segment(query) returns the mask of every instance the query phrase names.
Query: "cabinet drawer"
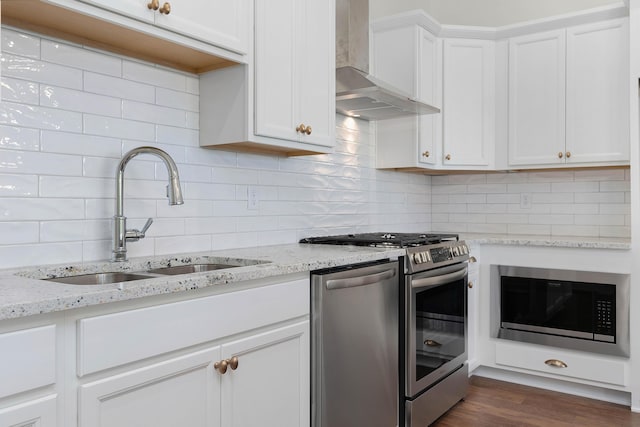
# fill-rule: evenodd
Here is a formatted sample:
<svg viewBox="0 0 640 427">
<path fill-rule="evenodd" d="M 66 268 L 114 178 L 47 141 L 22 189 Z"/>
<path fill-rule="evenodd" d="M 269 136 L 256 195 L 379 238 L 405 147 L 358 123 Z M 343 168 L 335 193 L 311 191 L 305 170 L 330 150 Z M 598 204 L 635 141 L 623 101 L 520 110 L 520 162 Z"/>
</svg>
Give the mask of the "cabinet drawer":
<svg viewBox="0 0 640 427">
<path fill-rule="evenodd" d="M 83 319 L 78 322 L 78 376 L 84 375 L 150 357 L 246 331 L 263 326 L 309 314 L 309 280 L 298 280 L 284 283 L 208 297 Z"/>
<path fill-rule="evenodd" d="M 0 410 L 0 426 L 25 427 L 53 427 L 57 426 L 57 395 L 50 395 L 45 397 L 5 408 Z"/>
<path fill-rule="evenodd" d="M 615 360 L 594 355 L 585 355 L 549 348 L 511 343 L 497 342 L 496 347 L 496 364 L 509 366 L 528 370 L 532 370 L 549 374 L 623 386 L 627 385 L 627 363 L 622 360 Z M 549 366 L 545 361 L 556 360 L 566 363 L 566 367 Z"/>
<path fill-rule="evenodd" d="M 53 384 L 56 378 L 56 331 L 54 325 L 41 327 L 0 334 L 0 386 L 0 398 L 14 394 Z"/>
</svg>

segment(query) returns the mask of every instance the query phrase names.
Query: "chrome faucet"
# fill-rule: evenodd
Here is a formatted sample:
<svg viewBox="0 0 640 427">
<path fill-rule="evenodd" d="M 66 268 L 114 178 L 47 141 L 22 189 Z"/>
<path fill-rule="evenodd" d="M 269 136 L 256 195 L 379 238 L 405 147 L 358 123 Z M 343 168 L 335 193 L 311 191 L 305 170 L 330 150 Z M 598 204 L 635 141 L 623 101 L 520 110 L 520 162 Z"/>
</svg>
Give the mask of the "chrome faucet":
<svg viewBox="0 0 640 427">
<path fill-rule="evenodd" d="M 169 200 L 169 205 L 179 205 L 183 204 L 182 191 L 180 185 L 179 176 L 176 164 L 167 152 L 157 148 L 147 146 L 143 146 L 131 150 L 124 155 L 119 164 L 116 173 L 116 193 L 114 223 L 114 235 L 112 255 L 112 261 L 126 261 L 126 241 L 137 241 L 145 237 L 146 232 L 154 220 L 150 217 L 141 230 L 134 229 L 126 230 L 126 218 L 123 213 L 124 191 L 124 175 L 125 167 L 132 158 L 140 154 L 152 154 L 161 158 L 166 165 L 169 176 L 169 183 L 167 186 L 167 196 Z"/>
</svg>

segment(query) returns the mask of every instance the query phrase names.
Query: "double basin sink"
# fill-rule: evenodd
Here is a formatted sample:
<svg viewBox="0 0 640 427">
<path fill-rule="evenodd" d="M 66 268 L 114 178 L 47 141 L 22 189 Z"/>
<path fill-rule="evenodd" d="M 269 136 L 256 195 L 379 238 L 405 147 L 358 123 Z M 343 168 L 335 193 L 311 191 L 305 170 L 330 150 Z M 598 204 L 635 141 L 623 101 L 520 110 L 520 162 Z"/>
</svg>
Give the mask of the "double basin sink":
<svg viewBox="0 0 640 427">
<path fill-rule="evenodd" d="M 137 272 L 109 272 L 86 274 L 72 276 L 51 278 L 44 280 L 68 284 L 79 285 L 99 285 L 119 283 L 160 277 L 168 275 L 178 275 L 218 270 L 226 269 L 258 264 L 263 262 L 246 260 L 241 265 L 237 265 L 213 263 L 203 263 L 182 265 L 158 268 Z"/>
</svg>

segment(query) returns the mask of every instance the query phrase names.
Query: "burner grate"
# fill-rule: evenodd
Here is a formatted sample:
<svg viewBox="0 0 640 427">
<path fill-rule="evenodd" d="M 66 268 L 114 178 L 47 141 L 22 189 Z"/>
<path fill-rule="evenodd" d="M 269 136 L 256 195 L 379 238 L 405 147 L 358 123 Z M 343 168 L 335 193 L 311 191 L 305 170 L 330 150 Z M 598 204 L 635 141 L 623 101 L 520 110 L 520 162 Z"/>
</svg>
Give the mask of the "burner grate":
<svg viewBox="0 0 640 427">
<path fill-rule="evenodd" d="M 438 243 L 445 241 L 458 240 L 458 235 L 445 233 L 436 234 L 424 233 L 397 233 L 378 232 L 374 233 L 363 233 L 328 236 L 313 237 L 301 239 L 300 243 L 345 245 L 366 246 L 396 248 L 414 247 L 419 246 Z"/>
</svg>

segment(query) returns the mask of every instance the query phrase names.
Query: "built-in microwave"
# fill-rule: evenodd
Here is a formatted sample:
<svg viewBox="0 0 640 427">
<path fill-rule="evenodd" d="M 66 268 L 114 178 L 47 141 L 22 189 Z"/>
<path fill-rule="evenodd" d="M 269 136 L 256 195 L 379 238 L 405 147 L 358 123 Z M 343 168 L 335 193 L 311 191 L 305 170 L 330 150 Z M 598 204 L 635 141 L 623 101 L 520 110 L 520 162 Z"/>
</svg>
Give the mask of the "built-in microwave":
<svg viewBox="0 0 640 427">
<path fill-rule="evenodd" d="M 620 274 L 507 266 L 492 266 L 492 296 L 498 313 L 497 320 L 497 337 L 508 339 L 614 355 L 629 356 L 629 276 Z"/>
</svg>

